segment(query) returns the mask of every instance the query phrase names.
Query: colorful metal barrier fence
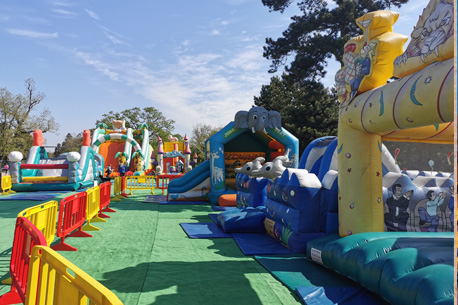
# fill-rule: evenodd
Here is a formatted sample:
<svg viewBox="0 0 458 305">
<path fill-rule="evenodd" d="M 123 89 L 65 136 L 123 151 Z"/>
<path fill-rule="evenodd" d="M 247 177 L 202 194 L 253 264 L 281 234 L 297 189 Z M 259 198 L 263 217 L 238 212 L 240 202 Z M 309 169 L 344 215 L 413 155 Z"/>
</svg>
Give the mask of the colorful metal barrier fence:
<svg viewBox="0 0 458 305">
<path fill-rule="evenodd" d="M 10 292 L 0 296 L 0 304 L 3 305 L 10 304 L 25 303 L 28 283 L 30 256 L 32 249 L 35 245 L 39 245 L 46 246 L 47 244 L 44 236 L 27 218 L 21 217 L 17 217 L 16 224 L 9 271 L 12 279 L 12 283 Z"/>
<path fill-rule="evenodd" d="M 132 190 L 151 190 L 151 194 L 154 194 L 155 182 L 156 176 L 126 176 L 126 183 L 127 187 L 129 190 L 129 194 L 132 195 Z"/>
<path fill-rule="evenodd" d="M 111 199 L 111 182 L 105 182 L 100 185 L 100 204 L 99 217 L 104 218 L 109 218 L 111 217 L 105 214 L 103 213 L 105 212 L 117 212 L 109 207 L 109 206 Z"/>
<path fill-rule="evenodd" d="M 24 217 L 28 219 L 36 228 L 42 232 L 46 239 L 48 245 L 50 245 L 54 239 L 56 230 L 57 211 L 58 203 L 57 201 L 50 201 L 43 204 L 37 205 L 26 209 L 20 212 L 17 217 Z"/>
<path fill-rule="evenodd" d="M 87 196 L 86 192 L 80 192 L 80 193 L 66 197 L 61 200 L 59 207 L 59 213 L 57 225 L 57 236 L 61 238 L 60 243 L 53 246 L 52 249 L 60 251 L 77 251 L 77 249 L 65 243 L 65 237 L 91 237 L 93 236 L 81 230 L 86 217 Z M 72 232 L 77 229 L 78 231 Z"/>
<path fill-rule="evenodd" d="M 41 305 L 54 304 L 77 305 L 85 304 L 96 305 L 122 305 L 122 303 L 115 294 L 59 254 L 48 247 L 37 246 L 33 248 L 32 252 L 25 305 Z"/>
<path fill-rule="evenodd" d="M 122 177 L 119 176 L 114 178 L 114 197 L 110 200 L 115 201 L 120 201 L 125 197 L 121 196 L 122 190 Z"/>
<path fill-rule="evenodd" d="M 15 193 L 15 191 L 11 190 L 12 188 L 12 182 L 11 177 L 10 175 L 6 175 L 1 177 L 1 187 L 2 191 L 1 195 L 5 195 Z"/>
<path fill-rule="evenodd" d="M 100 209 L 100 189 L 99 185 L 94 187 L 90 188 L 86 191 L 87 197 L 86 202 L 87 200 L 86 209 L 86 224 L 82 228 L 83 231 L 99 231 L 100 228 L 93 226 L 90 222 L 106 222 L 106 220 L 99 218 L 98 214 Z"/>
<path fill-rule="evenodd" d="M 158 175 L 156 179 L 156 188 L 158 188 L 162 190 L 162 194 L 164 194 L 164 191 L 167 190 L 168 186 L 168 184 L 171 180 L 182 177 L 184 175 L 172 174 L 165 174 L 161 175 Z"/>
</svg>

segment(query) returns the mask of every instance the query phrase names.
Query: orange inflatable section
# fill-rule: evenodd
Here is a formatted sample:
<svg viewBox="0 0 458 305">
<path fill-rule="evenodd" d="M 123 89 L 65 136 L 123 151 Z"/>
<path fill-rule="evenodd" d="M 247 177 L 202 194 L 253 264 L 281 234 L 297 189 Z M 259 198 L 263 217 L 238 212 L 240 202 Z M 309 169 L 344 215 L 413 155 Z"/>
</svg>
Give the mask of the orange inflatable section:
<svg viewBox="0 0 458 305">
<path fill-rule="evenodd" d="M 112 177 L 115 172 L 116 172 L 119 165 L 119 163 L 115 156 L 118 152 L 123 152 L 124 150 L 124 145 L 126 145 L 122 142 L 111 142 L 107 143 L 104 143 L 100 144 L 98 153 L 104 158 L 105 162 L 104 166 L 106 167 L 111 164 L 112 170 L 113 170 Z"/>
<path fill-rule="evenodd" d="M 225 195 L 221 195 L 218 199 L 218 205 L 221 206 L 229 206 L 233 207 L 237 206 L 237 202 L 236 199 L 237 195 L 235 194 L 223 194 Z"/>
</svg>

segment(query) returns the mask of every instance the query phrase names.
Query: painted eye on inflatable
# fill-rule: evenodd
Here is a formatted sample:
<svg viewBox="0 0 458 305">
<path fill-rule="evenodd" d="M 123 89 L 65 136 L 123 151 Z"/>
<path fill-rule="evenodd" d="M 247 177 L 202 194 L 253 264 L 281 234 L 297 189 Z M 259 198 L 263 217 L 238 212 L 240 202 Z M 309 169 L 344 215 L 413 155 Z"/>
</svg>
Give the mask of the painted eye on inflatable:
<svg viewBox="0 0 458 305">
<path fill-rule="evenodd" d="M 269 167 L 268 165 L 265 169 L 266 171 L 270 171 L 271 169 L 270 165 Z"/>
<path fill-rule="evenodd" d="M 266 116 L 263 116 L 262 119 L 265 120 L 266 118 Z"/>
<path fill-rule="evenodd" d="M 257 120 L 258 116 L 257 118 L 257 115 L 253 115 L 253 119 L 256 120 Z"/>
<path fill-rule="evenodd" d="M 290 196 L 294 196 L 295 194 L 294 190 L 291 190 L 290 192 Z"/>
<path fill-rule="evenodd" d="M 252 168 L 248 166 L 246 169 L 248 171 L 252 170 L 250 169 Z"/>
</svg>

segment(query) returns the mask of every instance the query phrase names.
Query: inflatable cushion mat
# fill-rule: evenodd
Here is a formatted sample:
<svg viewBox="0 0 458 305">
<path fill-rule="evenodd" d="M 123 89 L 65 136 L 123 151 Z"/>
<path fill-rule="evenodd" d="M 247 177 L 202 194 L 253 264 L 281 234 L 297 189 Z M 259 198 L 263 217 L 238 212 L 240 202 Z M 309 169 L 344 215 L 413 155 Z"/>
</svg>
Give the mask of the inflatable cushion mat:
<svg viewBox="0 0 458 305">
<path fill-rule="evenodd" d="M 229 238 L 233 235 L 223 232 L 215 223 L 180 223 L 180 225 L 188 236 L 188 237 L 193 239 L 212 238 Z"/>
<path fill-rule="evenodd" d="M 289 249 L 285 247 L 273 238 L 266 234 L 260 233 L 233 233 L 232 236 L 239 247 L 244 254 L 248 256 L 255 255 L 278 255 L 293 254 Z"/>
</svg>

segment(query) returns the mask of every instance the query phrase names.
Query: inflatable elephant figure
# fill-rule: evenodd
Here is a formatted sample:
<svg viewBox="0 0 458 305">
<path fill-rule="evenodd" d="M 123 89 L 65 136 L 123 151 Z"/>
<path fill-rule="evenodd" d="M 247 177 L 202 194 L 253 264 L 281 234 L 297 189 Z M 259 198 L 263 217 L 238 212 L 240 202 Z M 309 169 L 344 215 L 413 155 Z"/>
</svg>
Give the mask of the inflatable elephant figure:
<svg viewBox="0 0 458 305">
<path fill-rule="evenodd" d="M 266 133 L 266 128 L 281 128 L 281 114 L 276 111 L 268 111 L 262 107 L 253 107 L 248 111 L 238 111 L 235 116 L 234 123 L 234 128 L 246 128 L 250 129 L 253 133 L 262 131 Z"/>
</svg>

